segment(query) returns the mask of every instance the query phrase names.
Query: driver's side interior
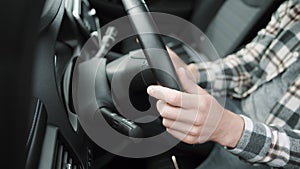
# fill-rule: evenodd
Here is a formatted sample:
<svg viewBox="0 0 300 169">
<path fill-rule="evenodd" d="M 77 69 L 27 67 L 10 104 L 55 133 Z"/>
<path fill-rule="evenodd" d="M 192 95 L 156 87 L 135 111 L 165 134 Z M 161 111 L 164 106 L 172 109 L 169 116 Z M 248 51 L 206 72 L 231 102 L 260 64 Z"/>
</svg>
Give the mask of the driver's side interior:
<svg viewBox="0 0 300 169">
<path fill-rule="evenodd" d="M 159 160 L 159 157 L 143 158 L 128 158 L 119 156 L 105 150 L 99 146 L 88 136 L 78 119 L 79 114 L 76 110 L 76 101 L 74 104 L 72 85 L 75 65 L 87 40 L 92 38 L 96 41 L 101 40 L 106 33 L 97 31 L 109 22 L 126 15 L 121 0 L 45 0 L 41 9 L 37 37 L 33 53 L 31 78 L 32 78 L 30 103 L 28 114 L 29 124 L 26 130 L 26 169 L 59 169 L 66 168 L 71 169 L 130 168 L 158 168 L 162 166 L 152 166 L 147 163 L 148 160 Z M 236 51 L 255 36 L 257 31 L 266 25 L 272 13 L 280 4 L 282 0 L 278 1 L 266 0 L 262 1 L 252 0 L 190 0 L 186 1 L 176 0 L 155 0 L 146 2 L 149 6 L 149 11 L 168 13 L 186 19 L 203 31 L 212 43 L 221 57 Z M 131 51 L 141 48 L 140 44 L 136 42 L 136 36 L 124 40 L 111 47 L 106 53 L 106 68 L 107 74 L 102 74 L 108 84 L 112 79 L 112 75 L 117 71 L 115 66 L 121 58 L 126 58 Z M 164 35 L 163 39 L 164 45 L 172 49 L 187 63 L 197 62 L 190 49 L 177 40 Z M 213 144 L 206 144 L 195 152 L 188 149 L 183 150 L 191 154 L 179 163 L 186 163 L 187 159 L 193 162 L 182 168 L 194 168 L 209 155 L 209 151 Z M 120 116 L 111 103 L 111 110 L 104 111 L 113 128 L 126 135 L 130 135 L 129 129 L 120 128 L 113 117 L 118 117 L 127 123 L 127 119 Z M 143 109 L 146 104 L 139 102 L 144 96 L 137 91 L 145 92 L 145 86 L 132 86 L 128 97 L 136 100 L 137 108 Z M 105 91 L 97 92 L 105 101 L 111 100 L 108 86 Z M 155 128 L 151 126 L 163 127 L 155 121 L 149 128 Z M 91 55 L 95 55 L 97 51 L 91 50 Z M 151 77 L 148 83 L 155 83 Z M 141 126 L 129 126 L 135 129 Z M 135 80 L 141 81 L 138 75 Z M 196 158 L 192 158 L 196 154 L 200 155 Z M 94 48 L 99 47 L 96 42 Z M 148 75 L 149 72 L 142 72 Z M 195 41 L 199 40 L 196 36 Z M 132 135 L 140 135 L 135 133 Z"/>
</svg>

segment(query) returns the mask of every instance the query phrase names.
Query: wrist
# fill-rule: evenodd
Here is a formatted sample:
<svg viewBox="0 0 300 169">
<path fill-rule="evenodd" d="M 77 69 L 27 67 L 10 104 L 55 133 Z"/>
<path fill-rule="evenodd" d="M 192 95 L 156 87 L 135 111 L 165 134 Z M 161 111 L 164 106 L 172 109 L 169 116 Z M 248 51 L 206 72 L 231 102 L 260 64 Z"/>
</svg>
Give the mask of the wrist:
<svg viewBox="0 0 300 169">
<path fill-rule="evenodd" d="M 219 125 L 215 133 L 216 133 L 213 141 L 214 141 L 220 144 L 229 148 L 235 148 L 239 142 L 240 138 L 241 139 L 244 129 L 244 122 L 243 118 L 236 114 L 229 111 L 225 109 L 221 120 Z"/>
</svg>

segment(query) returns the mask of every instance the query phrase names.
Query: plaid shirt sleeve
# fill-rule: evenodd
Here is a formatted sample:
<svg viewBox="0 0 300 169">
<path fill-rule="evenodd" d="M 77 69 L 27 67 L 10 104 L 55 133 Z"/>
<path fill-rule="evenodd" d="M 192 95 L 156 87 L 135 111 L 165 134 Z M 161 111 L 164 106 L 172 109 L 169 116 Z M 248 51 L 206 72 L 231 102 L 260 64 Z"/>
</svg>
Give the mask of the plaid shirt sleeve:
<svg viewBox="0 0 300 169">
<path fill-rule="evenodd" d="M 265 28 L 258 32 L 257 36 L 252 41 L 239 51 L 222 59 L 211 62 L 197 63 L 197 65 L 199 72 L 199 85 L 207 89 L 213 89 L 214 95 L 225 95 L 226 91 L 231 95 L 237 98 L 245 97 L 258 87 L 258 80 L 262 84 L 266 78 L 267 71 L 283 66 L 286 68 L 290 63 L 287 62 L 288 58 L 279 58 L 273 57 L 274 53 L 283 53 L 282 56 L 286 56 L 288 51 L 284 51 L 286 47 L 282 43 L 278 42 L 280 38 L 279 35 L 283 32 L 293 23 L 297 22 L 296 18 L 299 19 L 299 6 L 295 7 L 295 4 L 299 3 L 299 1 L 294 0 L 289 0 L 282 4 L 272 16 L 271 20 Z M 269 64 L 261 63 L 262 59 L 266 59 Z M 283 70 L 279 69 L 278 68 L 277 75 Z M 276 48 L 272 48 L 276 42 Z M 266 57 L 271 59 L 267 60 Z M 288 59 L 291 61 L 294 59 Z"/>
<path fill-rule="evenodd" d="M 297 30 L 292 33 L 290 29 L 291 25 L 299 24 L 300 6 L 298 0 L 288 0 L 282 4 L 274 14 L 266 28 L 261 30 L 253 41 L 236 53 L 228 56 L 226 58 L 211 62 L 197 64 L 199 71 L 199 84 L 203 87 L 213 90 L 213 94 L 218 95 L 225 95 L 227 89 L 229 94 L 235 97 L 242 98 L 256 90 L 258 86 L 270 80 L 283 71 L 294 62 L 287 62 L 298 59 L 298 56 L 293 58 L 291 51 L 295 51 L 299 52 L 299 44 L 300 40 L 299 25 Z M 275 105 L 270 113 L 268 118 L 265 123 L 258 122 L 242 115 L 245 123 L 243 134 L 237 146 L 229 151 L 252 164 L 266 164 L 273 167 L 294 168 L 299 168 L 300 164 L 300 74 L 284 95 Z M 289 37 L 294 37 L 296 46 L 289 48 L 285 46 L 287 38 L 278 37 L 287 34 L 294 35 Z M 277 70 L 271 70 L 274 66 Z"/>
<path fill-rule="evenodd" d="M 243 94 L 243 92 L 250 88 L 257 79 L 252 73 L 258 66 L 263 53 L 266 51 L 268 46 L 272 41 L 275 38 L 274 33 L 273 27 L 274 26 L 270 26 L 266 29 L 261 30 L 253 41 L 245 46 L 245 47 L 236 53 L 230 55 L 225 58 L 221 59 L 211 62 L 197 63 L 196 65 L 199 71 L 199 85 L 207 89 L 213 89 L 214 94 L 222 95 L 227 94 L 223 91 L 228 91 L 231 95 L 235 95 L 236 97 L 241 98 Z M 274 25 L 277 20 L 273 18 L 271 23 Z"/>
<path fill-rule="evenodd" d="M 270 166 L 274 167 L 293 168 L 299 168 L 300 164 L 300 132 L 299 128 L 300 124 L 300 75 L 298 78 L 292 85 L 287 92 L 276 105 L 273 109 L 271 114 L 265 124 L 252 120 L 245 116 L 242 116 L 245 122 L 243 134 L 237 146 L 229 151 L 237 155 L 241 158 L 251 163 L 265 163 Z M 286 121 L 283 119 L 289 119 Z"/>
</svg>

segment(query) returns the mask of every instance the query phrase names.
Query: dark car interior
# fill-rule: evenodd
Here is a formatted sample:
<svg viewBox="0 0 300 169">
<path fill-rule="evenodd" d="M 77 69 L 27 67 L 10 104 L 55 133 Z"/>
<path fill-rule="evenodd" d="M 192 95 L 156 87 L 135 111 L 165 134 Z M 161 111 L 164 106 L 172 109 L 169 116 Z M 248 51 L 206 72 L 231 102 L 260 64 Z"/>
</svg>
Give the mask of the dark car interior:
<svg viewBox="0 0 300 169">
<path fill-rule="evenodd" d="M 72 80 L 76 60 L 80 55 L 81 50 L 89 38 L 101 38 L 97 30 L 108 23 L 127 14 L 121 0 L 26 0 L 24 1 L 10 1 L 0 6 L 5 20 L 1 31 L 3 35 L 0 41 L 8 47 L 1 48 L 4 60 L 1 64 L 1 69 L 5 79 L 1 86 L 3 92 L 2 103 L 4 117 L 1 122 L 1 128 L 6 131 L 3 136 L 4 144 L 8 144 L 3 148 L 6 159 L 4 164 L 5 168 L 50 169 L 84 169 L 147 168 L 144 158 L 129 158 L 116 155 L 105 150 L 93 142 L 79 122 L 76 106 L 72 99 Z M 239 49 L 253 38 L 259 30 L 266 25 L 272 14 L 284 0 L 185 0 L 150 0 L 146 2 L 151 12 L 161 12 L 174 15 L 189 21 L 202 30 L 214 46 L 221 58 Z M 132 36 L 111 47 L 106 55 L 107 74 L 99 75 L 106 78 L 106 82 L 112 81 L 108 71 L 115 71 L 113 65 L 120 59 L 125 58 L 128 53 L 142 47 L 136 41 L 137 36 Z M 197 62 L 186 45 L 170 37 L 162 36 L 163 44 L 174 50 L 186 63 Z M 204 156 L 208 156 L 212 143 L 201 145 L 199 151 L 203 151 Z M 110 110 L 105 111 L 108 119 L 113 114 L 118 114 L 112 106 Z M 111 99 L 109 94 L 104 91 L 98 93 L 104 99 Z M 139 93 L 129 93 L 131 98 L 140 98 Z M 145 104 L 141 102 L 137 107 L 143 109 Z M 127 130 L 122 131 L 126 135 L 130 135 Z M 144 43 L 147 47 L 147 41 L 140 41 Z M 200 40 L 196 36 L 195 41 Z M 120 128 L 115 126 L 116 131 Z M 161 125 L 155 123 L 151 125 Z"/>
</svg>

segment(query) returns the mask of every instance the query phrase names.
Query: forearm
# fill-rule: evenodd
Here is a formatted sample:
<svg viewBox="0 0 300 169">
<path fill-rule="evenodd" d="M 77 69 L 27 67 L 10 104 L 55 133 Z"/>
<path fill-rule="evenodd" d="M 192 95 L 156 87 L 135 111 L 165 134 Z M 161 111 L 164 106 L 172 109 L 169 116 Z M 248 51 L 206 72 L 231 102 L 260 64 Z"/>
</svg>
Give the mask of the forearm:
<svg viewBox="0 0 300 169">
<path fill-rule="evenodd" d="M 196 76 L 200 85 L 203 87 L 214 90 L 215 93 L 220 92 L 226 90 L 234 95 L 238 97 L 245 97 L 246 93 L 255 82 L 261 77 L 259 72 L 263 72 L 266 70 L 261 69 L 259 62 L 266 51 L 269 45 L 274 39 L 274 35 L 267 34 L 266 29 L 262 29 L 258 34 L 256 38 L 252 40 L 252 42 L 247 45 L 239 51 L 224 58 L 209 62 L 196 63 L 196 65 L 198 72 Z"/>
<path fill-rule="evenodd" d="M 198 84 L 203 87 L 207 89 L 212 90 L 218 96 L 223 96 L 227 94 L 227 93 L 231 93 L 231 95 L 235 95 L 238 97 L 242 97 L 243 93 L 248 90 L 250 86 L 252 86 L 255 77 L 250 74 L 252 73 L 248 71 L 244 68 L 249 64 L 253 63 L 246 63 L 240 56 L 244 54 L 244 51 L 240 51 L 239 53 L 231 55 L 223 59 L 220 59 L 212 62 L 200 63 L 196 64 L 198 72 Z"/>
</svg>

